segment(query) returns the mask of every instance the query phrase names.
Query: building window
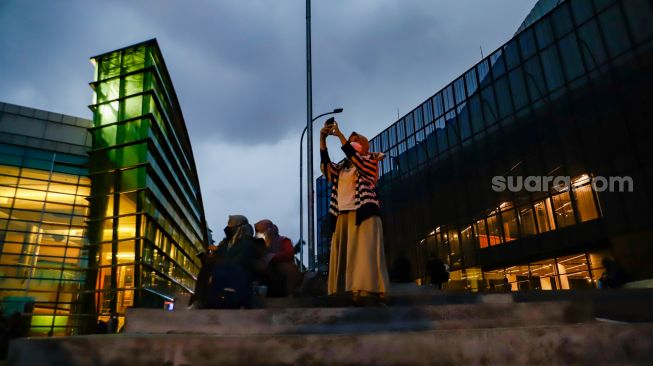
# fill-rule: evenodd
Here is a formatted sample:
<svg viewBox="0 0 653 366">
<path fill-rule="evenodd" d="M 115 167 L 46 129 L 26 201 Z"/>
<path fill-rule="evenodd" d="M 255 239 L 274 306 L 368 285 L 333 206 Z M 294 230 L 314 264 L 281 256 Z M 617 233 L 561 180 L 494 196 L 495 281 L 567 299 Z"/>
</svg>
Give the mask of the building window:
<svg viewBox="0 0 653 366">
<path fill-rule="evenodd" d="M 489 243 L 491 246 L 501 244 L 503 241 L 501 231 L 501 227 L 500 227 L 498 215 L 492 215 L 487 218 L 488 232 Z"/>
<path fill-rule="evenodd" d="M 479 248 L 487 248 L 489 245 L 489 241 L 487 235 L 487 231 L 485 222 L 484 218 L 480 220 L 476 221 L 474 225 L 475 227 L 476 237 L 477 243 Z"/>
<path fill-rule="evenodd" d="M 550 201 L 548 198 L 534 204 L 534 207 L 536 215 L 537 224 L 540 233 L 546 232 L 555 229 L 552 210 Z"/>
<path fill-rule="evenodd" d="M 573 183 L 573 192 L 580 222 L 590 221 L 599 217 L 593 191 L 591 187 L 589 177 L 586 174 Z"/>
<path fill-rule="evenodd" d="M 552 197 L 554 210 L 555 214 L 555 219 L 558 227 L 565 227 L 570 226 L 575 224 L 574 212 L 570 197 L 569 192 L 563 192 Z"/>
<path fill-rule="evenodd" d="M 529 206 L 520 208 L 520 219 L 522 234 L 524 236 L 536 235 L 537 233 L 535 222 L 535 218 L 533 212 L 533 208 Z"/>
<path fill-rule="evenodd" d="M 514 209 L 510 209 L 506 211 L 502 211 L 501 216 L 503 224 L 503 228 L 505 236 L 505 241 L 508 242 L 514 240 L 519 239 L 518 220 L 517 216 Z"/>
</svg>

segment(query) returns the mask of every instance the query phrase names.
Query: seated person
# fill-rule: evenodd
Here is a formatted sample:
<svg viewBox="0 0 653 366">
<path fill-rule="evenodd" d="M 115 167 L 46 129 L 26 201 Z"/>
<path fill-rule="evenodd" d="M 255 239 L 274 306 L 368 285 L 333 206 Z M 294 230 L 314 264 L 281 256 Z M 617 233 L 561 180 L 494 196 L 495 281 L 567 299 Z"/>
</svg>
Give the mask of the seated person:
<svg viewBox="0 0 653 366">
<path fill-rule="evenodd" d="M 238 308 L 251 306 L 252 282 L 259 277 L 262 267 L 262 261 L 265 254 L 265 246 L 253 237 L 253 229 L 246 217 L 239 215 L 229 216 L 228 225 L 224 230 L 226 236 L 218 245 L 210 262 L 213 262 L 206 293 L 206 307 L 215 308 Z"/>
<path fill-rule="evenodd" d="M 294 256 L 295 252 L 292 242 L 289 238 L 279 235 L 278 227 L 269 220 L 265 219 L 260 221 L 255 224 L 256 236 L 264 241 L 267 248 L 265 260 L 268 277 L 268 296 L 273 297 L 282 297 L 292 294 L 302 281 L 302 276 L 294 262 Z"/>
</svg>

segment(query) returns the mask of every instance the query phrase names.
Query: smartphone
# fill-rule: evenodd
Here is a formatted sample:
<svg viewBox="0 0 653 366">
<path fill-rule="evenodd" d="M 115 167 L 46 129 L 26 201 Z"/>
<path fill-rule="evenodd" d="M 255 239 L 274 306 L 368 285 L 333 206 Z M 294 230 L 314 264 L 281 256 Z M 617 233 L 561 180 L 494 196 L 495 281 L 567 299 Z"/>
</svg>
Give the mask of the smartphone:
<svg viewBox="0 0 653 366">
<path fill-rule="evenodd" d="M 334 124 L 335 124 L 335 118 L 333 117 L 331 117 L 325 121 L 325 126 L 330 126 Z"/>
</svg>

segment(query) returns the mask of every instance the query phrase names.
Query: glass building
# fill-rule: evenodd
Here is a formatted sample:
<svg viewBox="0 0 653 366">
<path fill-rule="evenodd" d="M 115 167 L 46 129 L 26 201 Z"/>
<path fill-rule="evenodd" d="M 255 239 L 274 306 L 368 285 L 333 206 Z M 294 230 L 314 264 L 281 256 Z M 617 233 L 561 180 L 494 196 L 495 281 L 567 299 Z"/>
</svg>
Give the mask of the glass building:
<svg viewBox="0 0 653 366">
<path fill-rule="evenodd" d="M 91 183 L 88 172 L 88 149 L 92 141 L 88 130 L 92 121 L 0 102 L 0 299 L 3 310 L 6 316 L 15 310 L 22 312 L 28 303 L 31 323 L 30 335 L 63 335 L 72 334 L 81 321 L 77 315 L 81 308 L 80 295 L 85 283 L 88 258 L 85 232 Z"/>
<path fill-rule="evenodd" d="M 419 283 L 428 282 L 427 260 L 439 256 L 451 269 L 449 288 L 474 290 L 569 289 L 594 287 L 603 272 L 601 260 L 606 257 L 616 260 L 634 280 L 653 278 L 653 166 L 651 117 L 653 69 L 653 4 L 647 0 L 571 0 L 554 2 L 541 0 L 512 39 L 372 139 L 371 151 L 383 151 L 387 157 L 380 165 L 379 193 L 382 203 L 388 265 L 401 255 L 410 257 L 414 279 Z M 537 185 L 544 177 L 565 177 L 568 184 Z M 328 206 L 318 210 L 318 223 L 328 215 Z M 328 232 L 327 236 L 318 241 L 328 243 Z"/>
<path fill-rule="evenodd" d="M 103 321 L 117 315 L 122 320 L 126 308 L 132 306 L 161 306 L 179 292 L 192 292 L 200 264 L 196 254 L 206 246 L 208 234 L 199 183 L 190 142 L 179 103 L 156 39 L 141 43 L 94 57 L 90 60 L 95 66 L 95 80 L 91 85 L 94 91 L 93 121 L 89 171 L 91 182 L 89 229 L 89 274 L 85 304 L 90 307 L 85 311 L 98 314 Z"/>
<path fill-rule="evenodd" d="M 206 224 L 199 183 L 189 138 L 178 101 L 156 40 L 151 40 L 91 58 L 95 68 L 95 80 L 90 84 L 93 90 L 92 121 L 13 105 L 0 103 L 0 298 L 5 316 L 19 310 L 31 321 L 30 335 L 67 335 L 98 332 L 98 321 L 107 322 L 109 331 L 120 330 L 127 307 L 162 307 L 182 294 L 192 293 L 200 264 L 196 256 L 208 244 L 210 231 Z"/>
</svg>

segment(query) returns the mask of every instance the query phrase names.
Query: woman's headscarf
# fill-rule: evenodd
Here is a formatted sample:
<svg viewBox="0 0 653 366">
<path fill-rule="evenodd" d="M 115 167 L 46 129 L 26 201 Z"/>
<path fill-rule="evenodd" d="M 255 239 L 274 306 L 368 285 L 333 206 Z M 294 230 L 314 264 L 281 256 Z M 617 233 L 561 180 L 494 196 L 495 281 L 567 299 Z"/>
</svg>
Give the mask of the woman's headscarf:
<svg viewBox="0 0 653 366">
<path fill-rule="evenodd" d="M 242 215 L 230 215 L 228 220 L 227 227 L 233 228 L 234 232 L 232 236 L 228 240 L 228 247 L 230 248 L 238 241 L 244 238 L 249 238 L 253 237 L 254 232 L 252 227 L 249 223 L 247 218 Z"/>
<path fill-rule="evenodd" d="M 271 220 L 265 219 L 256 223 L 255 226 L 256 232 L 260 232 L 266 234 L 266 244 L 268 247 L 268 253 L 277 253 L 281 251 L 283 242 L 287 238 L 279 235 L 279 231 L 277 226 L 271 222 Z"/>
</svg>

